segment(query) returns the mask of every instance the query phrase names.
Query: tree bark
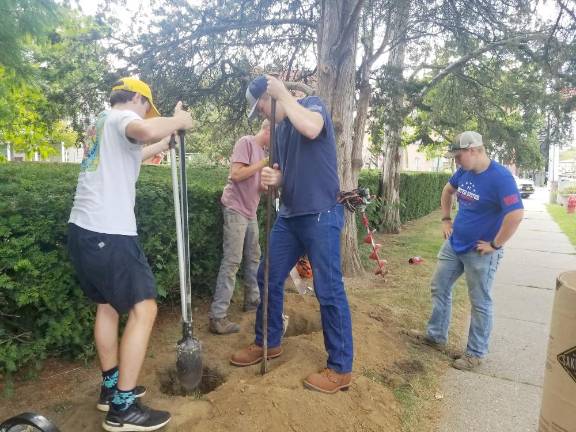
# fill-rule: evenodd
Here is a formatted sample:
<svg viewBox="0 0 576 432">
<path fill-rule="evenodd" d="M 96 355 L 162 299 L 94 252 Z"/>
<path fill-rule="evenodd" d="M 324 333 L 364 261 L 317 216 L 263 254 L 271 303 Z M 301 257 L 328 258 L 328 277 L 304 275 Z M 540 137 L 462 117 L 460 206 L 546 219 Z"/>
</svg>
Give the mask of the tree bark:
<svg viewBox="0 0 576 432">
<path fill-rule="evenodd" d="M 361 164 L 355 163 L 356 168 L 353 168 L 353 158 L 357 159 L 357 151 L 354 151 L 353 138 L 353 124 L 355 81 L 355 65 L 359 18 L 363 0 L 350 1 L 344 0 L 323 0 L 318 37 L 319 60 L 318 71 L 318 93 L 326 103 L 335 127 L 340 186 L 341 190 L 351 190 L 357 187 L 358 172 Z M 342 261 L 342 268 L 345 276 L 353 276 L 363 272 L 358 250 L 357 229 L 354 215 L 346 210 L 346 220 L 341 239 Z"/>
<path fill-rule="evenodd" d="M 407 103 L 406 99 L 405 82 L 403 75 L 405 60 L 405 53 L 407 42 L 405 37 L 410 8 L 411 0 L 401 0 L 396 3 L 396 9 L 390 22 L 391 26 L 391 40 L 397 41 L 390 53 L 387 65 L 391 82 L 393 83 L 390 91 L 388 112 L 390 113 L 385 135 L 385 141 L 384 162 L 382 170 L 382 178 L 383 201 L 381 230 L 388 233 L 399 233 L 401 228 L 399 187 L 400 183 L 400 158 L 401 136 L 406 110 Z"/>
</svg>

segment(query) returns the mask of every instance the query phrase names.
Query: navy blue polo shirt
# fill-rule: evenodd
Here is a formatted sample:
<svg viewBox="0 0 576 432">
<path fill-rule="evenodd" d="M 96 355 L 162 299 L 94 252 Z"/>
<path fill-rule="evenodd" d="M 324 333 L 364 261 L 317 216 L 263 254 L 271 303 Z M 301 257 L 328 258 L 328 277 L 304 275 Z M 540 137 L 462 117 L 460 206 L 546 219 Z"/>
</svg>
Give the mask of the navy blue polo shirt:
<svg viewBox="0 0 576 432">
<path fill-rule="evenodd" d="M 278 163 L 283 175 L 281 194 L 282 202 L 279 213 L 281 217 L 291 217 L 319 213 L 329 210 L 337 203 L 337 194 L 340 188 L 338 179 L 335 135 L 332 120 L 322 100 L 314 95 L 298 100 L 298 103 L 309 110 L 320 113 L 324 120 L 324 125 L 320 134 L 314 139 L 309 139 L 301 134 L 292 124 L 287 117 L 276 127 L 276 146 L 274 154 L 274 162 Z"/>
</svg>

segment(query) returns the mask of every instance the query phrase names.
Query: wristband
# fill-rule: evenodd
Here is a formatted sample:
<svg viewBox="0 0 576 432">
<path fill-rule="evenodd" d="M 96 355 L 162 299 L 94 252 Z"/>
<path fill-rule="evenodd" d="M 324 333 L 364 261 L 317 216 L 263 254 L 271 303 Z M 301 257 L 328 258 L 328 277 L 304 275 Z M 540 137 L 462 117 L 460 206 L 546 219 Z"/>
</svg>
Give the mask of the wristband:
<svg viewBox="0 0 576 432">
<path fill-rule="evenodd" d="M 497 245 L 493 242 L 495 241 L 493 239 L 490 243 L 490 246 L 495 250 L 499 250 L 503 247 L 501 246 L 495 246 Z"/>
<path fill-rule="evenodd" d="M 442 222 L 446 221 L 450 221 L 453 219 L 449 216 L 445 217 L 444 216 L 441 220 Z"/>
</svg>

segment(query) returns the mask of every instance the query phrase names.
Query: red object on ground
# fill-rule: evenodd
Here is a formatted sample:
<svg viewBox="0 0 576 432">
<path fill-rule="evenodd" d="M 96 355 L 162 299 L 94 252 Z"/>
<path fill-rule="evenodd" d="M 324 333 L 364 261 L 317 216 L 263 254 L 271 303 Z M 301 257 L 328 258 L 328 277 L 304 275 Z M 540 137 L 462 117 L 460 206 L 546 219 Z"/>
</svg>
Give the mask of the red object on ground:
<svg viewBox="0 0 576 432">
<path fill-rule="evenodd" d="M 409 258 L 408 262 L 410 263 L 408 264 L 419 264 L 424 261 L 423 260 L 422 258 L 418 256 L 414 256 L 414 257 Z"/>
<path fill-rule="evenodd" d="M 574 195 L 570 195 L 567 201 L 567 213 L 575 213 L 576 209 L 576 196 Z"/>
</svg>

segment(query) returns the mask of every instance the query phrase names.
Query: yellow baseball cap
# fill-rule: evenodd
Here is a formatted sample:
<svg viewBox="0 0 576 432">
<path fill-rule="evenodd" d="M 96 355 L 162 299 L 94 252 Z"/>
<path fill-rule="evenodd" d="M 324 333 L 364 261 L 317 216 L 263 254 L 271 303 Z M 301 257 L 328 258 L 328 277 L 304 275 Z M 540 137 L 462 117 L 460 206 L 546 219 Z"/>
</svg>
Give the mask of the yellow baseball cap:
<svg viewBox="0 0 576 432">
<path fill-rule="evenodd" d="M 119 79 L 112 89 L 113 91 L 118 90 L 124 90 L 134 92 L 146 97 L 150 104 L 152 108 L 147 112 L 146 118 L 159 117 L 160 114 L 153 102 L 152 93 L 150 88 L 147 84 L 140 80 L 136 78 L 132 77 L 125 77 L 120 79 Z"/>
</svg>

